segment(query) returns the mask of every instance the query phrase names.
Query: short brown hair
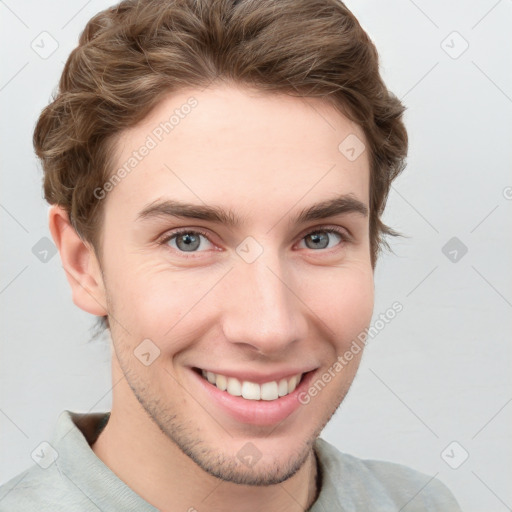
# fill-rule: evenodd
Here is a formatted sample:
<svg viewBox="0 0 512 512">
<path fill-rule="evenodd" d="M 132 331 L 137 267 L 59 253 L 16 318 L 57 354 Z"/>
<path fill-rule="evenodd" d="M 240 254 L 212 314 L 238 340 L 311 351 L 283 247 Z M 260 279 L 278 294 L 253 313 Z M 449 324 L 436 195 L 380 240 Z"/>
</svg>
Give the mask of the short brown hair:
<svg viewBox="0 0 512 512">
<path fill-rule="evenodd" d="M 398 98 L 387 89 L 379 73 L 379 58 L 375 46 L 349 9 L 338 0 L 125 0 L 99 13 L 88 22 L 66 63 L 53 101 L 42 111 L 34 131 L 33 144 L 44 171 L 44 195 L 49 204 L 59 204 L 66 210 L 77 233 L 92 245 L 99 259 L 101 253 L 100 242 L 103 208 L 93 191 L 104 184 L 113 173 L 116 136 L 125 129 L 137 125 L 169 93 L 191 87 L 203 88 L 215 82 L 231 82 L 270 92 L 305 97 L 320 97 L 364 129 L 370 159 L 370 188 L 369 229 L 371 260 L 374 269 L 382 244 L 389 248 L 383 235 L 399 235 L 381 221 L 391 182 L 405 168 L 408 140 L 402 117 L 405 108 Z"/>
</svg>

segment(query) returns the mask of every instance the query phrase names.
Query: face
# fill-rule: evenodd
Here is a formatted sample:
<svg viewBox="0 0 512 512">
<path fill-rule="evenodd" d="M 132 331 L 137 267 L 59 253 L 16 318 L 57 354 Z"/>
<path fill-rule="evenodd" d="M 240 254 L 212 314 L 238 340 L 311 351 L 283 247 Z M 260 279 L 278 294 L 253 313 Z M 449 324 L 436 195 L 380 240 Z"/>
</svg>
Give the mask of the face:
<svg viewBox="0 0 512 512">
<path fill-rule="evenodd" d="M 114 363 L 126 377 L 127 389 L 166 436 L 205 471 L 227 481 L 257 485 L 278 483 L 292 476 L 306 460 L 312 444 L 348 392 L 359 363 L 361 350 L 340 368 L 334 365 L 370 323 L 373 307 L 373 274 L 370 257 L 368 210 L 369 198 L 369 159 L 365 151 L 356 159 L 349 159 L 337 148 L 349 134 L 365 141 L 362 130 L 321 100 L 266 94 L 231 86 L 185 91 L 169 96 L 139 125 L 122 133 L 117 146 L 117 169 L 132 160 L 104 198 L 105 217 L 102 232 L 102 266 L 114 351 Z"/>
</svg>

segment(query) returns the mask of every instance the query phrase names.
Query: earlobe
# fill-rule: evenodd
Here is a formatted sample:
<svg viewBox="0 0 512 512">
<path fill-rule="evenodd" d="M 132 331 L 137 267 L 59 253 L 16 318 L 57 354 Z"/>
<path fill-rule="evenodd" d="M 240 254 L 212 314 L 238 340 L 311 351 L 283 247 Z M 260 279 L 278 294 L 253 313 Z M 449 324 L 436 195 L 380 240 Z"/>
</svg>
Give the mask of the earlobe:
<svg viewBox="0 0 512 512">
<path fill-rule="evenodd" d="M 49 228 L 53 239 L 59 251 L 63 268 L 72 291 L 72 298 L 75 305 L 87 312 L 97 316 L 107 315 L 106 297 L 103 280 L 96 256 L 92 247 L 81 239 L 69 221 L 68 213 L 60 205 L 51 205 L 48 215 Z"/>
</svg>

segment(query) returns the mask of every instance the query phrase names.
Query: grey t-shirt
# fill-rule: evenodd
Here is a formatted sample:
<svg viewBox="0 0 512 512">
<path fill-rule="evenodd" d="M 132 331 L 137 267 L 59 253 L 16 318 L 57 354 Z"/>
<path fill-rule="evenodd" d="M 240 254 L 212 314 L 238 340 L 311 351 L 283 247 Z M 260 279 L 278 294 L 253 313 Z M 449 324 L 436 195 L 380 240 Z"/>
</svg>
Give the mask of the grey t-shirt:
<svg viewBox="0 0 512 512">
<path fill-rule="evenodd" d="M 35 464 L 0 487 L 0 512 L 72 512 L 123 511 L 154 512 L 158 510 L 144 500 L 114 474 L 92 451 L 91 446 L 108 420 L 109 413 L 80 414 L 64 410 L 59 417 L 54 434 L 50 442 L 42 443 L 33 453 Z M 314 446 L 319 466 L 320 492 L 309 512 L 355 511 L 402 512 L 438 511 L 447 512 L 460 512 L 460 508 L 452 494 L 439 480 L 395 463 L 360 459 L 340 452 L 332 445 L 318 437 Z"/>
</svg>

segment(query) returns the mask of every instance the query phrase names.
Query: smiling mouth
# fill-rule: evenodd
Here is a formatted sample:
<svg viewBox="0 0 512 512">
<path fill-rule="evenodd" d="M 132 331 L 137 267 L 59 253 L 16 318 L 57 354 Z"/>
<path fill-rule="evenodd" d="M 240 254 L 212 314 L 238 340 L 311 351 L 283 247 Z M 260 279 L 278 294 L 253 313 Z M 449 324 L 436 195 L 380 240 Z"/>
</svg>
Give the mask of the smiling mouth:
<svg viewBox="0 0 512 512">
<path fill-rule="evenodd" d="M 300 373 L 288 378 L 281 379 L 278 381 L 270 381 L 260 384 L 249 381 L 242 381 L 236 378 L 218 374 L 198 368 L 194 368 L 194 371 L 200 375 L 211 384 L 217 387 L 218 389 L 236 397 L 241 397 L 247 400 L 257 400 L 273 401 L 285 396 L 293 392 L 299 384 L 306 373 Z"/>
</svg>

